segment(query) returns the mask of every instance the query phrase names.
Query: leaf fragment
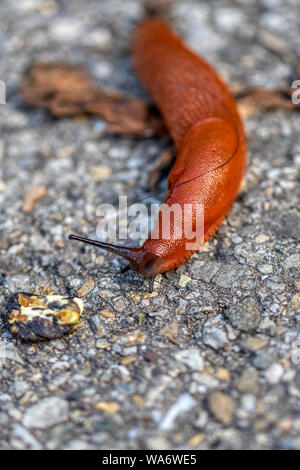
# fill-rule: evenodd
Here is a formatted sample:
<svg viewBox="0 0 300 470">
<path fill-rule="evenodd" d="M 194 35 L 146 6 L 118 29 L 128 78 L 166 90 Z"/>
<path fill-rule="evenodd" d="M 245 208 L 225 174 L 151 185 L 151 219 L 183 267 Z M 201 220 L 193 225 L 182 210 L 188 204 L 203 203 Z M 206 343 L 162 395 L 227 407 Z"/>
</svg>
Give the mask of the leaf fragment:
<svg viewBox="0 0 300 470">
<path fill-rule="evenodd" d="M 23 206 L 23 210 L 26 212 L 31 212 L 37 202 L 43 198 L 46 194 L 46 188 L 43 186 L 37 186 L 29 188 L 26 192 Z"/>
</svg>

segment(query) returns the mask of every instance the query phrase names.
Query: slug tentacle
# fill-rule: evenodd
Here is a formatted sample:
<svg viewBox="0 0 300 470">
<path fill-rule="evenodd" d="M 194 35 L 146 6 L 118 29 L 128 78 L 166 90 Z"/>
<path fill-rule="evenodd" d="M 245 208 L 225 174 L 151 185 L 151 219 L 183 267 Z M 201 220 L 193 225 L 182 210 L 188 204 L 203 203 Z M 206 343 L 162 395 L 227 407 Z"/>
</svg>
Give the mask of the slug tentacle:
<svg viewBox="0 0 300 470">
<path fill-rule="evenodd" d="M 70 234 L 68 238 L 71 240 L 76 240 L 105 250 L 106 251 L 111 252 L 128 260 L 131 268 L 138 272 L 141 272 L 145 277 L 150 278 L 154 277 L 158 272 L 158 266 L 160 258 L 161 257 L 143 247 L 139 248 L 135 248 L 125 247 L 83 237 L 72 234 Z"/>
<path fill-rule="evenodd" d="M 70 234 L 68 238 L 71 240 L 75 240 L 104 249 L 105 250 L 111 252 L 124 258 L 129 260 L 133 258 L 135 253 L 139 251 L 139 249 L 135 248 L 129 248 L 111 244 L 79 236 L 73 235 L 75 234 Z"/>
</svg>

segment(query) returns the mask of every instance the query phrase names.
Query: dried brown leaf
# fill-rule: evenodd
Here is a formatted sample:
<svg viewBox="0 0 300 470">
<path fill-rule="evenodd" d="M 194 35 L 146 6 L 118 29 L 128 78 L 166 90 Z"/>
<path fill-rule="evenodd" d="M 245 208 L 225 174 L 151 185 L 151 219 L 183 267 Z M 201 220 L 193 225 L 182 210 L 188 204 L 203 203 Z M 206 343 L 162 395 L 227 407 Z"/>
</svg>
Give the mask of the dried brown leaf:
<svg viewBox="0 0 300 470">
<path fill-rule="evenodd" d="M 155 135 L 166 135 L 166 130 L 161 117 L 154 107 L 149 106 L 146 102 L 138 98 L 127 95 L 119 91 L 105 91 L 99 88 L 84 69 L 65 63 L 35 63 L 28 68 L 21 85 L 21 91 L 24 101 L 33 106 L 45 108 L 53 115 L 58 117 L 83 115 L 87 114 L 99 116 L 107 122 L 107 132 L 128 135 L 149 137 Z M 232 90 L 237 100 L 241 114 L 245 117 L 254 114 L 260 109 L 275 110 L 273 109 L 295 110 L 300 109 L 291 101 L 291 95 L 294 90 L 287 88 L 282 88 L 271 90 L 263 88 L 236 87 Z M 162 168 L 170 162 L 171 154 L 164 151 L 149 178 L 149 188 L 154 188 Z M 269 44 L 272 39 L 268 36 Z M 274 44 L 276 39 L 272 38 Z"/>
<path fill-rule="evenodd" d="M 32 106 L 47 108 L 54 116 L 70 116 L 84 113 L 84 106 L 86 102 L 93 101 L 98 95 L 98 89 L 86 71 L 81 68 L 62 63 L 35 63 L 29 67 L 23 79 L 21 86 L 21 93 L 24 100 Z"/>
<path fill-rule="evenodd" d="M 233 90 L 236 99 L 237 99 L 239 110 L 244 117 L 254 114 L 260 109 L 273 110 L 277 109 L 290 110 L 298 110 L 297 106 L 292 101 L 291 95 L 293 91 L 288 88 L 268 89 L 260 87 L 251 88 L 249 87 L 242 88 Z"/>
<path fill-rule="evenodd" d="M 45 108 L 53 115 L 59 117 L 87 114 L 96 115 L 104 119 L 107 123 L 107 132 L 138 136 L 150 136 L 164 132 L 164 126 L 158 113 L 143 100 L 126 95 L 118 91 L 106 91 L 99 89 L 87 72 L 81 68 L 64 63 L 35 63 L 28 68 L 21 85 L 21 93 L 24 101 L 33 106 Z"/>
</svg>

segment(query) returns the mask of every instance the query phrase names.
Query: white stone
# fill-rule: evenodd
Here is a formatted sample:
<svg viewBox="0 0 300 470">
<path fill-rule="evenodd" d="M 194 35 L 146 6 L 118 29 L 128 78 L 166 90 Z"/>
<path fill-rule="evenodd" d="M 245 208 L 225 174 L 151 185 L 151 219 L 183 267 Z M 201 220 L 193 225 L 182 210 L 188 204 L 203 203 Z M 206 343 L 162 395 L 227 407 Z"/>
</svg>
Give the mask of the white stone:
<svg viewBox="0 0 300 470">
<path fill-rule="evenodd" d="M 56 397 L 48 397 L 41 400 L 35 404 L 30 407 L 25 413 L 23 421 L 24 426 L 28 428 L 41 429 L 47 429 L 47 428 L 67 420 L 68 404 L 66 400 Z"/>
<path fill-rule="evenodd" d="M 268 368 L 265 375 L 267 380 L 270 384 L 278 384 L 281 380 L 282 377 L 284 373 L 284 369 L 282 365 L 278 363 L 274 363 Z"/>
<path fill-rule="evenodd" d="M 204 369 L 204 364 L 203 359 L 198 349 L 192 348 L 194 349 L 188 349 L 181 351 L 180 351 L 175 354 L 175 358 L 179 361 L 185 364 L 191 368 L 191 369 L 200 371 Z"/>
</svg>

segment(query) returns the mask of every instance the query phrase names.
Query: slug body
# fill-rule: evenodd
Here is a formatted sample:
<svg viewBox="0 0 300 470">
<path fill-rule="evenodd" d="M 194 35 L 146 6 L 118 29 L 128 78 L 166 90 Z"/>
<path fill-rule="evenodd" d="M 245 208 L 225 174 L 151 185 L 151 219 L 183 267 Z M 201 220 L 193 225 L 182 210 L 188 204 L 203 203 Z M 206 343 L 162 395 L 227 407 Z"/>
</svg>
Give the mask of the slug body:
<svg viewBox="0 0 300 470">
<path fill-rule="evenodd" d="M 246 163 L 246 140 L 244 130 L 232 95 L 211 66 L 189 49 L 162 21 L 155 19 L 145 20 L 137 29 L 133 39 L 132 53 L 135 71 L 161 112 L 175 144 L 177 152 L 176 159 L 168 178 L 168 196 L 164 203 L 170 207 L 174 204 L 179 204 L 183 212 L 186 204 L 191 205 L 190 224 L 196 231 L 196 205 L 202 204 L 204 212 L 204 241 L 208 240 L 218 229 L 229 211 L 237 195 Z M 70 237 L 95 245 L 122 256 L 129 260 L 131 268 L 149 278 L 177 267 L 186 261 L 197 249 L 187 249 L 187 240 L 185 236 L 177 238 L 176 231 L 180 222 L 174 217 L 170 221 L 170 235 L 167 239 L 150 235 L 141 248 L 125 248 L 72 236 Z M 154 233 L 160 233 L 161 216 L 160 215 Z"/>
</svg>

